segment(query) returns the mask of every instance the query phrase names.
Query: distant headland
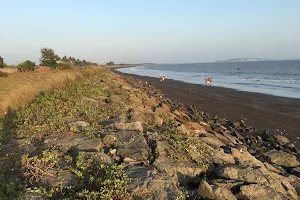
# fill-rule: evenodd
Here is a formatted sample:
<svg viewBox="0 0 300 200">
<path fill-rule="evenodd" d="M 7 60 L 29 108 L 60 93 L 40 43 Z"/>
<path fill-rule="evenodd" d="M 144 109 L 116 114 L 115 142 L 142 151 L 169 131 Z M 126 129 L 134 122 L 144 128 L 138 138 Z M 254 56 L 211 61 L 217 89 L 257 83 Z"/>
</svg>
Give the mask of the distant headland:
<svg viewBox="0 0 300 200">
<path fill-rule="evenodd" d="M 275 61 L 270 59 L 253 58 L 232 58 L 234 59 L 222 60 L 218 60 L 214 62 L 250 62 L 265 61 Z"/>
</svg>

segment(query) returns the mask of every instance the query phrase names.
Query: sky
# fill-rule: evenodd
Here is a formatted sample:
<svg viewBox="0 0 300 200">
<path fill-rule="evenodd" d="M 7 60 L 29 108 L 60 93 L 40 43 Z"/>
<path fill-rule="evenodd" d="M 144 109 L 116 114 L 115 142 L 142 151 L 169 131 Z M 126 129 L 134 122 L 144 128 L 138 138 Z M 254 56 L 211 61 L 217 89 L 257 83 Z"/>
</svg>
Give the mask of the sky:
<svg viewBox="0 0 300 200">
<path fill-rule="evenodd" d="M 183 63 L 212 62 L 219 60 L 234 58 L 251 57 L 270 59 L 300 59 L 300 0 L 213 0 L 208 1 L 196 0 L 71 0 L 0 0 L 0 54 L 8 64 L 16 64 L 28 59 L 38 63 L 40 55 L 40 49 L 44 47 L 51 48 L 61 57 L 65 55 L 100 63 L 112 61 L 116 63 Z"/>
</svg>

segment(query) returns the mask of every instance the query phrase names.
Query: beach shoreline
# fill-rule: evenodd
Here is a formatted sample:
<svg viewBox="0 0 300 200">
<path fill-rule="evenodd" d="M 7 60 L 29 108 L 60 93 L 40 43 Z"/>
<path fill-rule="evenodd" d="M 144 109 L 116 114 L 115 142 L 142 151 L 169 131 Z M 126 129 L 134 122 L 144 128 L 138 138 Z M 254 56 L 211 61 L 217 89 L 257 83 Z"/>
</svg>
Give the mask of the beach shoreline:
<svg viewBox="0 0 300 200">
<path fill-rule="evenodd" d="M 234 89 L 219 87 L 208 87 L 203 85 L 187 83 L 180 81 L 167 79 L 162 84 L 158 78 L 122 73 L 113 69 L 117 73 L 126 76 L 130 76 L 145 81 L 161 90 L 168 98 L 175 100 L 187 105 L 193 105 L 201 107 L 202 110 L 211 114 L 215 114 L 231 121 L 243 120 L 260 131 L 267 129 L 270 134 L 280 134 L 285 136 L 295 143 L 299 148 L 300 144 L 299 136 L 300 138 L 300 99 L 274 96 L 260 93 L 238 91 Z"/>
</svg>

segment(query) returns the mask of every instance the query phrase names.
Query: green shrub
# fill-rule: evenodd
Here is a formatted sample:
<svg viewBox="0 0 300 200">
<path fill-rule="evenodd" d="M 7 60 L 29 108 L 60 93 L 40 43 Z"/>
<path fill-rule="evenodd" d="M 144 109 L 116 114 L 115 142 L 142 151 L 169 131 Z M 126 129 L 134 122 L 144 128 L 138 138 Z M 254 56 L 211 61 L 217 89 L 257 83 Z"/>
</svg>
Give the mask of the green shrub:
<svg viewBox="0 0 300 200">
<path fill-rule="evenodd" d="M 65 70 L 72 69 L 73 65 L 72 63 L 68 62 L 62 62 L 57 64 L 57 68 L 60 69 Z"/>
<path fill-rule="evenodd" d="M 8 73 L 2 72 L 0 70 L 0 77 L 7 77 L 8 75 Z"/>
<path fill-rule="evenodd" d="M 34 70 L 36 66 L 35 63 L 28 60 L 24 62 L 19 64 L 18 66 L 18 70 L 21 72 L 31 71 L 35 71 Z"/>
</svg>

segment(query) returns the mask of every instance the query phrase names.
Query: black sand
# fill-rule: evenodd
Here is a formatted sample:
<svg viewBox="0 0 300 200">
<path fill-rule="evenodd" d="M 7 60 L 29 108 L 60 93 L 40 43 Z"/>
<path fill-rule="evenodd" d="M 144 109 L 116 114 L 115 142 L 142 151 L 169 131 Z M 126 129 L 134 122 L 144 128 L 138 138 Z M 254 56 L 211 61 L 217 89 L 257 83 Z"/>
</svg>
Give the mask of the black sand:
<svg viewBox="0 0 300 200">
<path fill-rule="evenodd" d="M 246 123 L 260 130 L 268 129 L 270 133 L 277 134 L 281 134 L 285 136 L 296 143 L 296 146 L 300 147 L 300 99 L 287 98 L 250 92 L 237 91 L 233 89 L 218 87 L 210 87 L 202 85 L 185 83 L 180 81 L 170 80 L 166 79 L 162 84 L 158 78 L 154 78 L 142 76 L 122 74 L 144 80 L 162 90 L 165 95 L 173 100 L 177 100 L 185 104 L 190 104 L 200 106 L 203 111 L 218 115 L 219 117 L 223 117 L 229 120 L 234 121 L 246 118 Z"/>
</svg>

